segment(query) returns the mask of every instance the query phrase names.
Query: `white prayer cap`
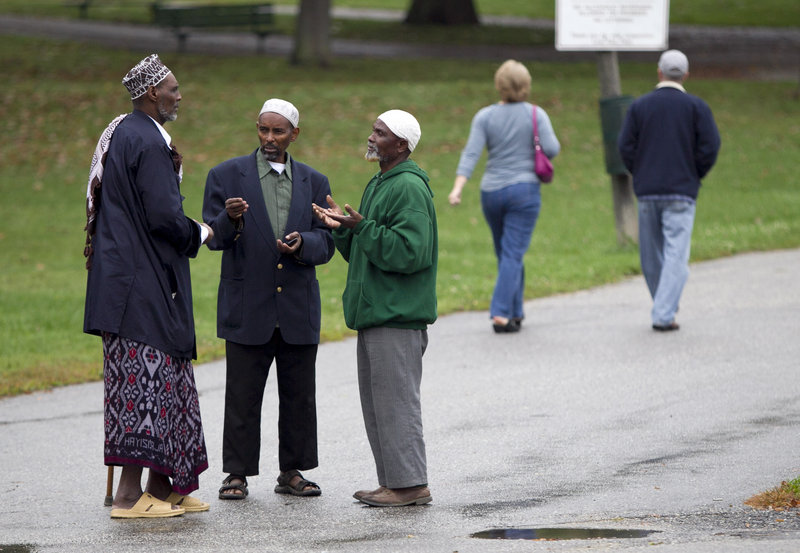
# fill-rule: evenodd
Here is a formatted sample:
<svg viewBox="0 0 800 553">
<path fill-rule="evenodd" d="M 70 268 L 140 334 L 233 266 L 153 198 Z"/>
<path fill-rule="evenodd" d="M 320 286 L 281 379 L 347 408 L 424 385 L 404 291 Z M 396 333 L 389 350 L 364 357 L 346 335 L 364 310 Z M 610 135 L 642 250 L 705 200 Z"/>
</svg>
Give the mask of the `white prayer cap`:
<svg viewBox="0 0 800 553">
<path fill-rule="evenodd" d="M 131 99 L 136 99 L 145 94 L 150 86 L 158 86 L 171 71 L 162 63 L 157 54 L 153 54 L 143 59 L 126 74 L 121 83 L 128 89 Z"/>
<path fill-rule="evenodd" d="M 276 113 L 286 118 L 294 127 L 298 127 L 299 121 L 299 113 L 296 107 L 291 103 L 281 99 L 273 98 L 268 100 L 264 103 L 259 115 L 268 112 Z"/>
<path fill-rule="evenodd" d="M 666 77 L 674 79 L 679 79 L 688 73 L 689 67 L 688 59 L 685 54 L 678 50 L 666 50 L 661 56 L 658 63 L 658 67 Z"/>
<path fill-rule="evenodd" d="M 382 121 L 396 136 L 407 141 L 409 151 L 412 152 L 416 148 L 421 136 L 421 128 L 416 118 L 408 112 L 396 109 L 384 112 L 377 118 Z"/>
</svg>

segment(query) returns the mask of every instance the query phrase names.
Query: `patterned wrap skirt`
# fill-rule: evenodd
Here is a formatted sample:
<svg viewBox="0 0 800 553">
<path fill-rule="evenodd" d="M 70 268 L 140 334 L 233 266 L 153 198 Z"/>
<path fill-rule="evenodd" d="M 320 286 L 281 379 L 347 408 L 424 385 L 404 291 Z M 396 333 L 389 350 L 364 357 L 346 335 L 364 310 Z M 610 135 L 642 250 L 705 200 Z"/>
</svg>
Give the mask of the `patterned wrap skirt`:
<svg viewBox="0 0 800 553">
<path fill-rule="evenodd" d="M 104 413 L 105 435 L 105 465 L 131 465 L 145 467 L 172 478 L 173 491 L 185 495 L 199 488 L 199 474 L 209 467 L 191 359 L 173 357 L 145 344 L 108 333 L 103 333 L 105 397 Z"/>
</svg>

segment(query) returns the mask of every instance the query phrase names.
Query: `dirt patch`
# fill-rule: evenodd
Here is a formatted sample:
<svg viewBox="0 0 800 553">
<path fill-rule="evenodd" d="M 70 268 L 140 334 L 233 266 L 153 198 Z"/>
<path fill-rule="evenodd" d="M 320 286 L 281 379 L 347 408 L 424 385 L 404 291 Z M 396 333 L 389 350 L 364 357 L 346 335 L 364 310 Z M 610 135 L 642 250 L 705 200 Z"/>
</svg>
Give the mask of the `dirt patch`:
<svg viewBox="0 0 800 553">
<path fill-rule="evenodd" d="M 756 495 L 746 500 L 744 504 L 760 510 L 786 511 L 792 509 L 796 509 L 800 504 L 800 495 L 796 481 L 788 482 L 784 481 L 779 486 Z"/>
</svg>

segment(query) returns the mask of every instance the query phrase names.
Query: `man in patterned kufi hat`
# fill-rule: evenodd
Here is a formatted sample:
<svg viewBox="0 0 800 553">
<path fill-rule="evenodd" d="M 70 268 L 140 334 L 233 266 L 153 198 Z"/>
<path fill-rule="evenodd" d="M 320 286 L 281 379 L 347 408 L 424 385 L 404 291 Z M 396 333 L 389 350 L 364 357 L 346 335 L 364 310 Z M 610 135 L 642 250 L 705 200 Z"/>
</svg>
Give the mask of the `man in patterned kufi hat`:
<svg viewBox="0 0 800 553">
<path fill-rule="evenodd" d="M 191 360 L 196 357 L 189 258 L 196 256 L 202 243 L 213 237 L 213 230 L 184 215 L 180 190 L 180 159 L 163 124 L 176 118 L 181 96 L 176 78 L 154 53 L 139 62 L 122 80 L 132 99 L 133 113 L 117 117 L 103 133 L 95 151 L 87 191 L 87 237 L 86 250 L 88 275 L 85 309 L 84 332 L 102 337 L 104 382 L 105 465 L 123 467 L 111 511 L 111 518 L 150 518 L 178 516 L 186 512 L 208 510 L 209 504 L 188 495 L 199 487 L 198 475 L 209 466 Z M 150 468 L 146 486 L 142 491 L 142 468 Z"/>
<path fill-rule="evenodd" d="M 87 234 L 84 254 L 87 258 L 87 269 L 90 268 L 93 255 L 92 239 L 95 231 L 96 205 L 96 197 L 99 191 L 104 169 L 105 158 L 113 134 L 116 128 L 127 115 L 122 113 L 112 121 L 101 135 L 91 162 L 87 191 Z M 171 75 L 171 71 L 163 64 L 157 54 L 151 54 L 132 67 L 122 80 L 122 84 L 127 88 L 134 106 L 142 109 L 146 99 L 145 95 L 151 87 L 157 88 Z M 174 104 L 174 108 L 168 109 L 159 104 L 156 108 L 159 118 L 163 119 L 160 124 L 169 121 L 174 121 L 177 117 L 177 111 L 180 94 Z M 181 156 L 172 148 L 171 141 L 168 140 L 176 166 L 178 166 L 179 178 L 182 177 Z M 175 92 L 177 92 L 177 81 L 175 81 Z M 169 137 L 164 130 L 165 137 Z"/>
</svg>

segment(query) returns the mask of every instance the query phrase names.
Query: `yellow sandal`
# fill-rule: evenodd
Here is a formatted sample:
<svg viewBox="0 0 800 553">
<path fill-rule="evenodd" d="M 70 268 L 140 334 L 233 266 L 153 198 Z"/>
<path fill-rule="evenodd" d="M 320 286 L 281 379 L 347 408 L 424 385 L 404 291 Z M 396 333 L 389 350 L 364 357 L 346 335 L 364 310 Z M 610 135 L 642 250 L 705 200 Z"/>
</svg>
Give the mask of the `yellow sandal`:
<svg viewBox="0 0 800 553">
<path fill-rule="evenodd" d="M 114 518 L 159 518 L 179 516 L 185 513 L 186 509 L 182 507 L 174 510 L 172 503 L 160 500 L 148 493 L 144 493 L 134 505 L 131 509 L 112 508 L 110 516 Z"/>
<path fill-rule="evenodd" d="M 166 501 L 173 505 L 183 508 L 187 512 L 197 512 L 208 511 L 210 508 L 210 504 L 188 495 L 184 496 L 173 491 L 167 498 Z"/>
</svg>

